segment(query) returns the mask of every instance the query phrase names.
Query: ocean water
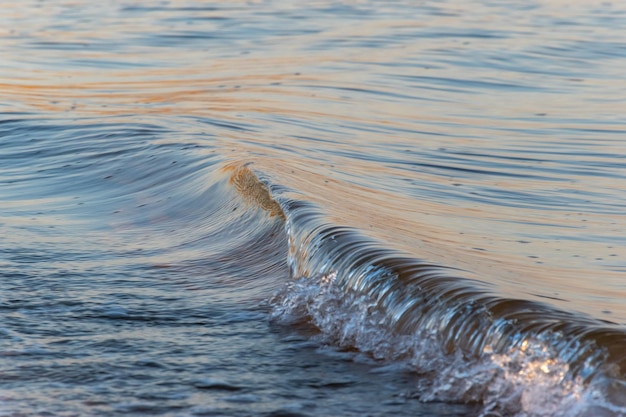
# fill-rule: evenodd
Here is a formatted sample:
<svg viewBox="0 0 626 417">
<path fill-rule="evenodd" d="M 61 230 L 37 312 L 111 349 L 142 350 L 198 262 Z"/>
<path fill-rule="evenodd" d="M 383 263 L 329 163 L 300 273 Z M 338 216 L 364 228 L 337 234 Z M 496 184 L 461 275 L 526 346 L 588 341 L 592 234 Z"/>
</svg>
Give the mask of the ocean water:
<svg viewBox="0 0 626 417">
<path fill-rule="evenodd" d="M 626 3 L 585 1 L 402 1 L 351 0 L 298 2 L 292 1 L 41 1 L 0 2 L 0 416 L 551 416 L 574 417 L 626 416 Z"/>
</svg>

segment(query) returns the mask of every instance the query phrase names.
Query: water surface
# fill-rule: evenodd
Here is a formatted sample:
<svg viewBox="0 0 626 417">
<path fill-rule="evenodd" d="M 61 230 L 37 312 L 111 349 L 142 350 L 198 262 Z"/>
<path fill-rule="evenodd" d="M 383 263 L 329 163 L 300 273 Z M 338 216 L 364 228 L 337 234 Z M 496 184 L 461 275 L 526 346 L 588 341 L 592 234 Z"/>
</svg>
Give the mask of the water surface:
<svg viewBox="0 0 626 417">
<path fill-rule="evenodd" d="M 419 2 L 366 0 L 351 2 L 238 1 L 234 2 L 0 2 L 0 312 L 0 415 L 447 415 L 576 416 L 625 415 L 626 341 L 626 120 L 626 7 L 617 2 Z"/>
</svg>

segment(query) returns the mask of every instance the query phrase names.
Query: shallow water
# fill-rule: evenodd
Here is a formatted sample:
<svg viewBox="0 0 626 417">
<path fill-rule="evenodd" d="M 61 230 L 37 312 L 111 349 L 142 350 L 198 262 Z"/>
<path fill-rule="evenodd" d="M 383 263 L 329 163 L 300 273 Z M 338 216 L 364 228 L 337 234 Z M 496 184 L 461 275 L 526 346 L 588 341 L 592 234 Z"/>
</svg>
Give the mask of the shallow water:
<svg viewBox="0 0 626 417">
<path fill-rule="evenodd" d="M 149 2 L 0 2 L 0 332 L 0 415 L 458 415 L 575 416 L 626 415 L 626 121 L 626 7 L 620 3 L 560 2 L 380 2 L 368 0 L 355 2 Z"/>
</svg>

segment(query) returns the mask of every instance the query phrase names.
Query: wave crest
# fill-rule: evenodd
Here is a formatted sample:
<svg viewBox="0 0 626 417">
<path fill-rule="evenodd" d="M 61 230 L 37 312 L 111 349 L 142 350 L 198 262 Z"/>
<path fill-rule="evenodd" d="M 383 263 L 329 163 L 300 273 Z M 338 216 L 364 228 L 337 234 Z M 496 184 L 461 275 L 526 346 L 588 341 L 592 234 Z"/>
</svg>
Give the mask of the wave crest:
<svg viewBox="0 0 626 417">
<path fill-rule="evenodd" d="M 462 271 L 433 264 L 396 252 L 350 228 L 327 223 L 321 210 L 306 201 L 293 199 L 290 191 L 261 180 L 247 167 L 238 172 L 239 184 L 252 184 L 263 189 L 262 202 L 268 198 L 280 205 L 289 244 L 288 261 L 292 279 L 270 302 L 273 320 L 284 325 L 307 323 L 317 329 L 317 336 L 322 342 L 344 349 L 362 351 L 377 360 L 403 363 L 421 377 L 415 392 L 405 394 L 427 401 L 444 401 L 482 404 L 482 416 L 617 416 L 626 414 L 626 385 L 624 379 L 626 366 L 626 332 L 617 325 L 534 301 L 504 298 L 493 293 L 485 283 L 464 277 Z"/>
</svg>

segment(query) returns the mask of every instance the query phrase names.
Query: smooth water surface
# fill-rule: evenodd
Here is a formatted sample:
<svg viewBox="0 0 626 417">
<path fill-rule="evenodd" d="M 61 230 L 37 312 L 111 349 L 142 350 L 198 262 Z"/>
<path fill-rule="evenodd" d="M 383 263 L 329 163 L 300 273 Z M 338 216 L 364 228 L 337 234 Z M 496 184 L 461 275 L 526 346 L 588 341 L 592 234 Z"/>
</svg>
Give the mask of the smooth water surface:
<svg viewBox="0 0 626 417">
<path fill-rule="evenodd" d="M 613 416 L 626 414 L 626 5 L 619 2 L 491 1 L 223 1 L 84 2 L 62 1 L 0 2 L 0 415 L 236 415 Z"/>
</svg>

